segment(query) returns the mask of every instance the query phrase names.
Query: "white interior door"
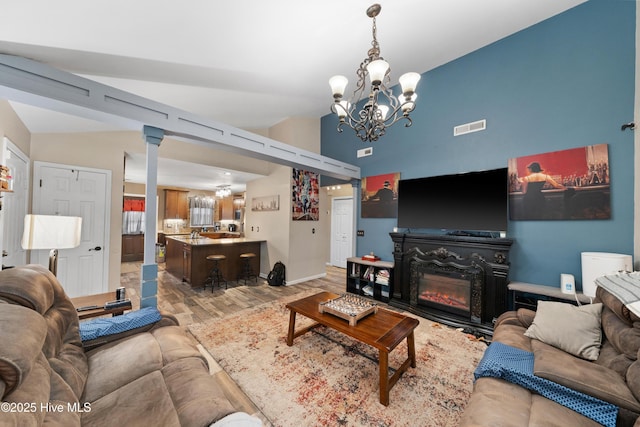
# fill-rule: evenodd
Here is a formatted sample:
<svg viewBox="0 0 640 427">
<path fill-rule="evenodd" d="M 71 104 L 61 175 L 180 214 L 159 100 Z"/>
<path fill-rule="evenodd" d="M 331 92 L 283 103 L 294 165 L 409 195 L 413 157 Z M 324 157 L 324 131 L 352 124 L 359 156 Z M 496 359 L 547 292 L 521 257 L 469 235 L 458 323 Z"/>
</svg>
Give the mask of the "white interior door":
<svg viewBox="0 0 640 427">
<path fill-rule="evenodd" d="M 2 223 L 3 236 L 2 247 L 6 254 L 2 261 L 3 266 L 15 266 L 27 264 L 26 250 L 22 249 L 21 242 L 24 226 L 24 218 L 28 211 L 29 177 L 29 158 L 16 146 L 8 139 L 4 137 L 3 146 L 3 163 L 10 168 L 11 178 L 11 192 L 3 193 L 2 204 L 2 210 L 3 214 Z"/>
<path fill-rule="evenodd" d="M 353 228 L 353 198 L 332 198 L 332 205 L 331 234 L 331 264 L 338 267 L 346 268 L 346 259 L 352 256 Z"/>
<path fill-rule="evenodd" d="M 108 266 L 109 220 L 111 189 L 111 171 L 39 162 L 34 162 L 34 197 L 33 214 L 73 216 L 82 216 L 81 244 L 78 248 L 60 250 L 58 261 L 58 278 L 68 295 L 73 297 L 105 292 L 108 290 Z M 32 253 L 32 261 L 47 266 L 49 251 L 39 250 Z"/>
</svg>

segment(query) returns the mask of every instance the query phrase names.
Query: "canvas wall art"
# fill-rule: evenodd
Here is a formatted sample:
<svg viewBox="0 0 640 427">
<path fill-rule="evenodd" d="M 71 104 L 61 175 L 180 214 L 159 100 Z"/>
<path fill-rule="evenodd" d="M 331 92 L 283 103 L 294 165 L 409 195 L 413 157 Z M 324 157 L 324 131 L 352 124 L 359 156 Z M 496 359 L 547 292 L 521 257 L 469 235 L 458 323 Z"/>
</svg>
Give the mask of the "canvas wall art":
<svg viewBox="0 0 640 427">
<path fill-rule="evenodd" d="M 268 196 L 256 197 L 252 198 L 251 211 L 275 211 L 279 210 L 279 195 Z"/>
<path fill-rule="evenodd" d="M 319 221 L 319 177 L 317 173 L 306 171 L 300 169 L 292 168 L 292 219 L 295 221 Z"/>
<path fill-rule="evenodd" d="M 400 179 L 400 173 L 396 172 L 362 178 L 361 195 L 361 214 L 362 218 L 396 218 L 398 209 L 398 183 Z"/>
<path fill-rule="evenodd" d="M 508 167 L 509 179 L 509 211 L 511 220 L 550 220 L 611 219 L 610 194 L 610 174 L 607 143 L 510 159 Z"/>
</svg>

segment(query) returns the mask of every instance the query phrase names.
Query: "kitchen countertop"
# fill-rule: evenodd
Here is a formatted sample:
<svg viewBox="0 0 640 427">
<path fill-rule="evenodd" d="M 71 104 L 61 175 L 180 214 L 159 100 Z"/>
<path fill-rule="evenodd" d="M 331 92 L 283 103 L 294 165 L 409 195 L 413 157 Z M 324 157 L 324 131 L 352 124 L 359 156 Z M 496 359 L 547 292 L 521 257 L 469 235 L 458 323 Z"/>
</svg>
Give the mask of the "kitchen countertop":
<svg viewBox="0 0 640 427">
<path fill-rule="evenodd" d="M 241 237 L 235 238 L 221 238 L 215 239 L 204 237 L 197 238 L 193 239 L 190 237 L 182 237 L 178 235 L 167 235 L 166 238 L 172 239 L 179 242 L 189 244 L 193 246 L 200 246 L 219 245 L 232 244 L 252 242 L 263 242 L 267 240 L 261 239 L 257 239 Z"/>
<path fill-rule="evenodd" d="M 158 233 L 160 233 L 164 234 L 166 236 L 171 236 L 190 235 L 190 232 L 162 232 L 162 231 Z M 212 231 L 200 232 L 203 233 L 216 233 L 231 234 L 239 236 L 242 234 L 239 232 L 231 232 L 222 230 L 220 231 Z"/>
</svg>

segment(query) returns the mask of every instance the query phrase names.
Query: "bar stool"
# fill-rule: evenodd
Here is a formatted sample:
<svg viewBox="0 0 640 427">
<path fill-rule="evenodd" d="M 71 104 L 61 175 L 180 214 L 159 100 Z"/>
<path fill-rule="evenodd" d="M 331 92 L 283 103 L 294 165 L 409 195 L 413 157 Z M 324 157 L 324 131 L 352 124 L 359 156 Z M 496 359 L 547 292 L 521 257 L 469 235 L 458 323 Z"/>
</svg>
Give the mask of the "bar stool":
<svg viewBox="0 0 640 427">
<path fill-rule="evenodd" d="M 228 289 L 227 281 L 224 278 L 220 269 L 219 263 L 227 259 L 225 255 L 214 254 L 206 257 L 207 261 L 212 261 L 213 263 L 212 269 L 210 271 L 209 276 L 204 283 L 204 290 L 210 284 L 212 288 L 212 293 L 216 283 L 219 287 L 223 281 L 225 285 L 225 289 Z"/>
<path fill-rule="evenodd" d="M 239 255 L 241 263 L 241 272 L 237 280 L 243 279 L 246 285 L 247 280 L 251 278 L 251 277 L 255 278 L 257 284 L 257 275 L 253 271 L 251 267 L 251 260 L 257 256 L 253 253 L 243 253 Z"/>
</svg>

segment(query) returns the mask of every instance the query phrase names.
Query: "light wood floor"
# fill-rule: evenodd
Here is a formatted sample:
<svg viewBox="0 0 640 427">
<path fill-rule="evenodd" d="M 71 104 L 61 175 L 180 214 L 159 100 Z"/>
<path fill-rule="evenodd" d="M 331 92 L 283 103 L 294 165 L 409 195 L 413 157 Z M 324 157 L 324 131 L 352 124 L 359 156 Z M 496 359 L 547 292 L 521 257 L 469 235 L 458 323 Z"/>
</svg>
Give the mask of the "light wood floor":
<svg viewBox="0 0 640 427">
<path fill-rule="evenodd" d="M 260 278 L 256 281 L 240 282 L 228 282 L 228 289 L 216 287 L 213 292 L 209 286 L 205 291 L 202 287 L 193 288 L 188 284 L 182 282 L 164 270 L 164 265 L 160 264 L 158 276 L 158 310 L 175 315 L 182 326 L 228 315 L 238 311 L 311 289 L 340 293 L 345 292 L 346 282 L 346 273 L 344 269 L 328 266 L 325 277 L 311 280 L 287 286 L 275 287 L 269 286 L 265 280 Z M 209 361 L 210 371 L 237 411 L 242 411 L 261 418 L 265 427 L 269 427 L 273 425 L 257 407 L 201 346 L 197 344 Z M 125 287 L 134 309 L 139 308 L 140 283 L 140 273 L 141 263 L 123 263 L 121 269 L 121 286 Z"/>
<path fill-rule="evenodd" d="M 327 266 L 326 277 L 310 280 L 292 285 L 276 287 L 269 286 L 265 279 L 259 278 L 255 281 L 239 282 L 228 282 L 228 289 L 217 287 L 213 290 L 209 287 L 205 290 L 201 287 L 193 288 L 188 284 L 182 282 L 164 270 L 164 265 L 160 263 L 158 277 L 158 309 L 175 315 L 183 326 L 204 321 L 213 318 L 219 318 L 250 307 L 291 295 L 310 289 L 324 290 L 336 293 L 344 293 L 346 288 L 346 274 L 345 269 Z M 140 271 L 141 263 L 123 263 L 121 269 L 121 286 L 127 288 L 127 297 L 131 299 L 134 308 L 139 308 L 140 278 Z"/>
</svg>

